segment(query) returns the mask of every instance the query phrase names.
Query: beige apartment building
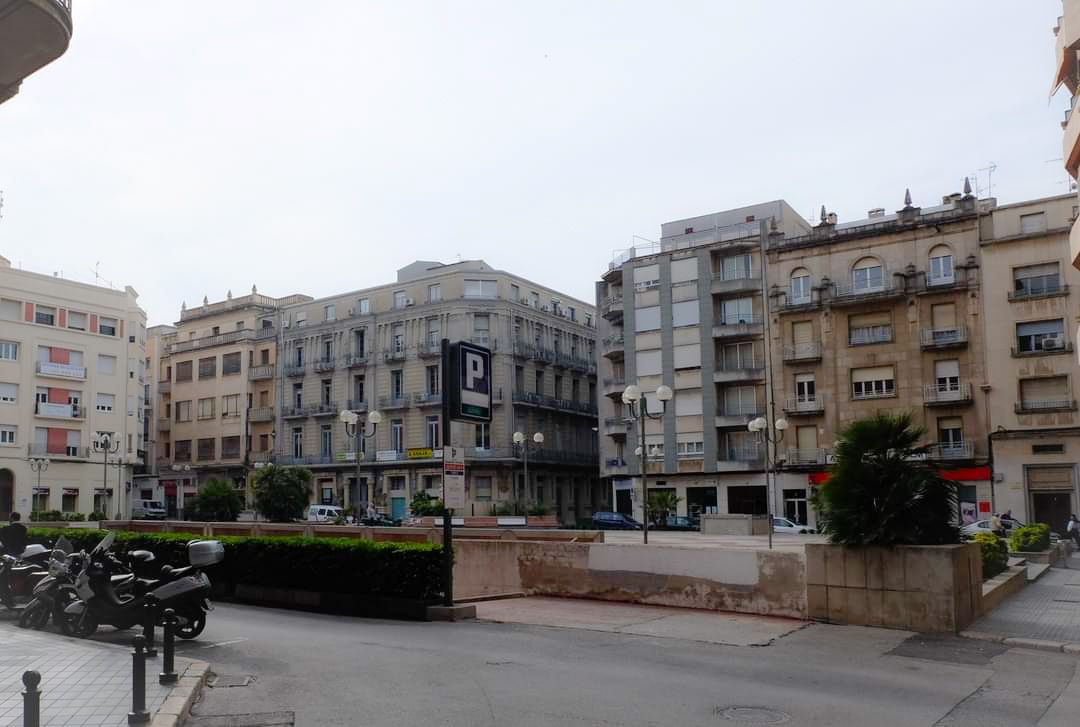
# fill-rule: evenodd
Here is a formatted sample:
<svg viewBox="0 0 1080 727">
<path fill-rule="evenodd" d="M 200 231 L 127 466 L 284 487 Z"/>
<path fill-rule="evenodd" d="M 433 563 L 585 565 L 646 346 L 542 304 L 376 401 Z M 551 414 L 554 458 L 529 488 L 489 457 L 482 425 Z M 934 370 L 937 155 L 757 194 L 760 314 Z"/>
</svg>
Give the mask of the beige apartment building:
<svg viewBox="0 0 1080 727">
<path fill-rule="evenodd" d="M 158 415 L 159 407 L 158 386 L 161 369 L 162 339 L 171 336 L 176 330 L 172 325 L 157 325 L 147 328 L 144 367 L 143 398 L 143 417 L 142 424 L 145 455 L 141 464 L 134 469 L 134 486 L 135 496 L 141 499 L 163 501 L 164 494 L 160 485 L 159 470 L 161 455 L 158 438 Z"/>
<path fill-rule="evenodd" d="M 1062 0 L 1063 10 L 1054 29 L 1055 41 L 1055 62 L 1051 96 L 1063 85 L 1070 93 L 1070 103 L 1061 126 L 1064 131 L 1063 140 L 1063 157 L 1066 170 L 1074 181 L 1080 176 L 1080 115 L 1074 113 L 1080 84 L 1080 0 Z M 1070 263 L 1080 269 L 1080 222 L 1074 220 L 1070 232 Z"/>
<path fill-rule="evenodd" d="M 1077 216 L 1077 197 L 1071 194 L 998 207 L 981 218 L 981 251 L 987 371 L 988 428 L 993 449 L 994 492 L 987 509 L 996 512 L 1010 511 L 1023 522 L 1045 522 L 1062 534 L 1070 514 L 1079 510 L 1076 465 L 1080 458 L 1080 416 L 1077 411 L 1076 390 L 1080 368 L 1077 362 L 1074 324 L 1080 316 L 1080 272 L 1071 265 L 1069 235 Z"/>
<path fill-rule="evenodd" d="M 88 514 L 96 510 L 112 516 L 128 512 L 133 471 L 145 458 L 142 418 L 146 325 L 135 289 L 113 290 L 13 268 L 7 259 L 0 257 L 0 520 L 6 520 L 10 512 L 53 511 Z M 94 445 L 101 433 L 108 433 L 114 445 L 107 454 Z"/>
<path fill-rule="evenodd" d="M 417 261 L 399 270 L 394 283 L 291 305 L 282 310 L 281 352 L 277 380 L 279 406 L 273 462 L 309 466 L 314 472 L 316 502 L 363 507 L 369 504 L 394 517 L 406 517 L 411 498 L 420 490 L 441 497 L 443 423 L 442 419 L 441 340 L 469 341 L 491 348 L 494 358 L 493 420 L 490 425 L 456 424 L 455 442 L 466 450 L 468 515 L 489 515 L 494 508 L 515 501 L 546 506 L 568 524 L 608 505 L 597 475 L 594 307 L 477 260 L 451 264 Z M 377 409 L 383 417 L 372 438 L 362 437 L 359 448 L 338 417 L 346 409 L 359 413 L 363 434 L 372 433 L 366 416 Z M 512 440 L 517 430 L 528 436 L 528 482 L 524 475 L 524 452 Z M 544 435 L 542 445 L 533 441 L 536 433 Z"/>
<path fill-rule="evenodd" d="M 160 486 L 171 515 L 182 515 L 185 500 L 197 493 L 199 485 L 211 479 L 229 480 L 246 493 L 250 465 L 268 460 L 273 448 L 275 414 L 278 321 L 283 307 L 312 299 L 300 294 L 277 299 L 259 294 L 253 285 L 252 294 L 211 303 L 205 297 L 201 305 L 189 309 L 185 304 L 174 329 L 158 329 L 161 334 L 155 343 L 157 392 L 155 452 Z"/>
</svg>

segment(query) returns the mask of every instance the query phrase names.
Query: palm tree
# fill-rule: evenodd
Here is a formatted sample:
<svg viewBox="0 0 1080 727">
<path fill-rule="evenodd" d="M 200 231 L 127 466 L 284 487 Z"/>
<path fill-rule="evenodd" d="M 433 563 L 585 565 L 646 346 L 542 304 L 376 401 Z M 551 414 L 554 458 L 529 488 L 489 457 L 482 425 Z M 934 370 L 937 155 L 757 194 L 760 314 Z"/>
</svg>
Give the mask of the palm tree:
<svg viewBox="0 0 1080 727">
<path fill-rule="evenodd" d="M 676 512 L 680 498 L 676 495 L 674 491 L 666 490 L 650 493 L 647 505 L 647 511 L 646 516 L 652 524 L 657 525 L 662 524 L 668 515 Z"/>
<path fill-rule="evenodd" d="M 910 414 L 896 414 L 880 414 L 853 422 L 842 432 L 835 451 L 836 459 L 826 482 L 818 487 L 812 499 L 818 518 L 819 530 L 829 536 L 831 542 L 848 545 L 933 545 L 957 543 L 960 535 L 955 520 L 959 499 L 955 483 L 942 479 L 935 467 L 925 460 L 927 447 L 919 444 L 926 430 L 913 424 Z"/>
</svg>

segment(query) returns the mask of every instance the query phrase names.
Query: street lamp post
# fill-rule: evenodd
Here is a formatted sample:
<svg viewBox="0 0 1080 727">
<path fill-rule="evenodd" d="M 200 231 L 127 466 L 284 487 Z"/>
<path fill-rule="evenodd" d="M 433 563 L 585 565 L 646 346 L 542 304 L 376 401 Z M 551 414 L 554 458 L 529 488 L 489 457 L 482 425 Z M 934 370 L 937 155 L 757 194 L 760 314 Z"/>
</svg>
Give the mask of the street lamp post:
<svg viewBox="0 0 1080 727">
<path fill-rule="evenodd" d="M 177 491 L 177 518 L 183 521 L 184 517 L 183 513 L 184 507 L 184 488 L 191 469 L 189 464 L 180 465 L 174 463 L 171 467 L 172 471 L 176 473 L 184 473 L 184 479 L 178 480 Z"/>
<path fill-rule="evenodd" d="M 642 394 L 639 387 L 635 385 L 628 385 L 621 396 L 627 411 L 627 419 L 640 422 L 640 434 L 639 445 L 636 449 L 639 462 L 642 485 L 643 531 L 644 544 L 648 544 L 649 517 L 647 495 L 647 452 L 645 442 L 646 419 L 663 420 L 666 414 L 668 403 L 673 397 L 673 390 L 664 384 L 657 388 L 655 395 L 662 405 L 662 412 L 654 414 L 648 411 L 648 401 Z"/>
<path fill-rule="evenodd" d="M 774 433 L 770 433 L 767 419 L 763 417 L 757 417 L 748 423 L 748 430 L 758 436 L 763 442 L 765 446 L 767 498 L 768 522 L 768 540 L 769 550 L 773 545 L 773 491 L 775 487 L 775 450 L 778 444 L 783 441 L 785 431 L 789 425 L 785 418 L 775 419 L 773 423 Z M 770 445 L 774 452 L 770 458 Z M 770 485 L 770 474 L 772 481 Z"/>
<path fill-rule="evenodd" d="M 524 477 L 524 490 L 526 497 L 526 506 L 531 498 L 529 494 L 531 492 L 528 474 L 528 444 L 526 435 L 523 432 L 517 431 L 513 435 L 513 442 L 521 447 L 523 455 Z M 545 440 L 543 432 L 535 432 L 532 439 L 538 448 L 543 445 Z"/>
<path fill-rule="evenodd" d="M 356 462 L 355 473 L 355 479 L 358 489 L 360 484 L 361 462 L 361 448 L 362 440 L 375 437 L 378 425 L 383 420 L 380 411 L 373 411 L 367 416 L 367 420 L 372 426 L 370 434 L 364 432 L 365 427 L 358 425 L 359 416 L 357 412 L 349 410 L 344 410 L 339 414 L 339 419 L 345 427 L 346 437 L 355 438 L 355 458 Z M 371 503 L 365 491 L 365 500 L 369 500 L 369 507 Z M 357 517 L 358 521 L 362 518 Z"/>
<path fill-rule="evenodd" d="M 41 481 L 41 472 L 49 468 L 50 460 L 46 457 L 31 457 L 29 460 L 29 464 L 32 471 L 36 472 L 37 476 L 37 485 L 36 489 L 40 491 Z"/>
<path fill-rule="evenodd" d="M 101 432 L 93 443 L 94 450 L 103 453 L 103 488 L 108 490 L 108 455 L 117 453 L 120 448 L 120 438 L 107 432 Z M 118 521 L 122 519 L 122 514 L 118 504 L 116 518 Z M 118 503 L 119 501 L 119 491 L 118 493 Z"/>
</svg>

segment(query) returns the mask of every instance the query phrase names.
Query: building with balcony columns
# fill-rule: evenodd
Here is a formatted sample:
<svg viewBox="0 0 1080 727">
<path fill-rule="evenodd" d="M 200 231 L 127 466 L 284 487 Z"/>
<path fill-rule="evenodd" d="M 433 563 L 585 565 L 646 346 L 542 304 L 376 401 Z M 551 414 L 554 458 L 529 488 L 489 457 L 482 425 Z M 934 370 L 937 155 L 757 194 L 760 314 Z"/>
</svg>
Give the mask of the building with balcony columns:
<svg viewBox="0 0 1080 727">
<path fill-rule="evenodd" d="M 1062 534 L 1070 514 L 1079 510 L 1076 464 L 1080 459 L 1080 415 L 1077 410 L 1077 387 L 1080 380 L 1073 323 L 1080 318 L 1080 272 L 1071 265 L 1069 234 L 1077 217 L 1077 197 L 1073 194 L 997 207 L 981 218 L 981 261 L 985 333 L 988 424 L 993 452 L 994 491 L 991 501 L 982 505 L 994 512 L 1010 511 L 1021 521 L 1046 523 Z"/>
<path fill-rule="evenodd" d="M 145 457 L 142 417 L 146 326 L 144 312 L 138 307 L 135 289 L 116 290 L 12 268 L 8 260 L 0 256 L 0 520 L 6 520 L 12 510 L 26 516 L 33 510 L 88 514 L 96 510 L 112 516 L 126 512 L 133 467 L 140 466 Z M 106 456 L 92 445 L 102 431 L 111 434 L 117 450 Z M 34 468 L 47 459 L 39 474 Z"/>
<path fill-rule="evenodd" d="M 202 304 L 189 309 L 185 304 L 174 327 L 156 328 L 160 334 L 153 347 L 156 353 L 156 397 L 155 447 L 158 476 L 169 512 L 178 515 L 184 508 L 184 502 L 197 492 L 199 485 L 210 479 L 226 479 L 245 491 L 251 465 L 268 460 L 273 449 L 277 388 L 275 383 L 280 315 L 285 306 L 311 300 L 310 296 L 298 295 L 276 298 L 259 294 L 253 285 L 251 294 L 210 303 L 204 296 Z"/>
<path fill-rule="evenodd" d="M 0 0 L 0 104 L 18 94 L 22 81 L 28 76 L 60 57 L 68 48 L 72 32 L 71 0 Z"/>
<path fill-rule="evenodd" d="M 363 507 L 369 504 L 395 518 L 407 516 L 410 499 L 420 490 L 441 497 L 443 423 L 442 419 L 441 340 L 470 341 L 491 348 L 493 355 L 493 421 L 487 425 L 459 424 L 454 439 L 466 448 L 468 515 L 486 515 L 512 501 L 546 506 L 568 524 L 607 507 L 606 490 L 598 485 L 596 439 L 595 326 L 593 306 L 474 259 L 453 264 L 418 261 L 400 269 L 393 283 L 286 306 L 281 312 L 281 351 L 278 361 L 275 463 L 308 465 L 314 472 L 316 502 Z M 373 439 L 362 439 L 359 449 L 338 417 L 346 409 L 359 413 L 367 432 L 366 414 L 377 409 L 383 416 Z M 515 430 L 528 435 L 529 479 L 524 479 L 523 454 L 511 441 Z M 545 434 L 542 447 L 531 438 L 538 432 Z"/>
</svg>

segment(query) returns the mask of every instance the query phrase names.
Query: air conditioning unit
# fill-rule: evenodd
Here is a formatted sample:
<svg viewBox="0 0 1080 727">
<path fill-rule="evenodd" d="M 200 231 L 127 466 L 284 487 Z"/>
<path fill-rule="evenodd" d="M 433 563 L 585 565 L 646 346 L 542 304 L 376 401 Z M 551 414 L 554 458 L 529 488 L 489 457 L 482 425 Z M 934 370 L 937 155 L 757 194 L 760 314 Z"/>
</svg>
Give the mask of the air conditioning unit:
<svg viewBox="0 0 1080 727">
<path fill-rule="evenodd" d="M 541 311 L 544 312 L 550 312 L 550 309 L 548 305 L 542 305 L 541 307 Z"/>
<path fill-rule="evenodd" d="M 530 301 L 528 297 L 521 297 L 520 299 L 520 303 L 527 305 L 531 302 Z"/>
<path fill-rule="evenodd" d="M 1063 335 L 1053 336 L 1042 339 L 1042 346 L 1043 350 L 1059 350 L 1065 348 L 1065 341 Z"/>
<path fill-rule="evenodd" d="M 406 298 L 405 301 L 405 306 L 411 306 L 415 305 L 415 300 L 411 298 Z"/>
</svg>

